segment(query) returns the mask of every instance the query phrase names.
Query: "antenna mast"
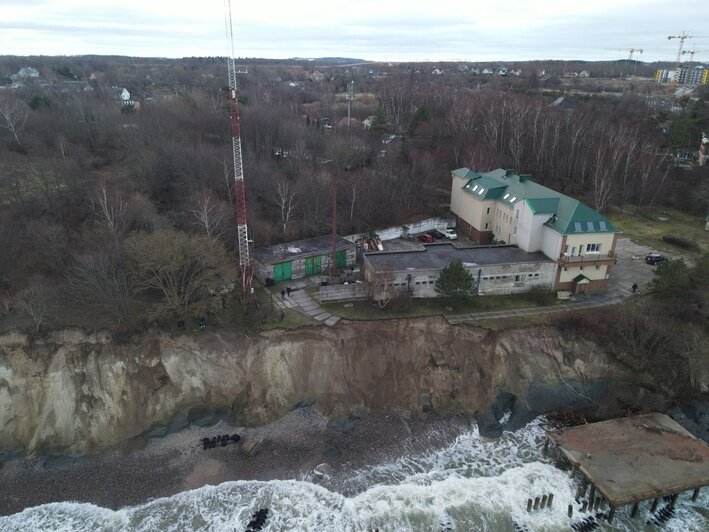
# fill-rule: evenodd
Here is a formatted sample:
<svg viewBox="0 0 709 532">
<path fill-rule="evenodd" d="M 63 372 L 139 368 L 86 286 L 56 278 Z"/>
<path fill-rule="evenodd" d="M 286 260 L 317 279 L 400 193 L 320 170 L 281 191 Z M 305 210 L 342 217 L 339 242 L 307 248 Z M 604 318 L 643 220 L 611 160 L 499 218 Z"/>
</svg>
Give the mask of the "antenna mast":
<svg viewBox="0 0 709 532">
<path fill-rule="evenodd" d="M 253 274 L 249 251 L 246 202 L 240 132 L 239 104 L 238 100 L 239 96 L 236 77 L 237 73 L 234 58 L 234 43 L 231 10 L 231 0 L 225 0 L 225 21 L 229 54 L 227 59 L 229 84 L 229 103 L 235 188 L 235 206 L 236 212 L 239 270 L 238 274 L 241 288 L 242 303 L 246 306 L 251 295 Z"/>
</svg>

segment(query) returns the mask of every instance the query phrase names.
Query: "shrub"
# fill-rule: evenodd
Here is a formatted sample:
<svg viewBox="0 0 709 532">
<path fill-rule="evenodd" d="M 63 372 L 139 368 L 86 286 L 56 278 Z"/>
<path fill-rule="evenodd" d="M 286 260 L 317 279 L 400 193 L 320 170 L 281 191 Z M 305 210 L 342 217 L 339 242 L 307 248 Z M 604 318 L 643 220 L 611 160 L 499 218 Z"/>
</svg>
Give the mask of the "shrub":
<svg viewBox="0 0 709 532">
<path fill-rule="evenodd" d="M 552 305 L 555 301 L 555 294 L 547 288 L 543 287 L 535 287 L 525 294 L 526 299 L 537 305 L 542 306 L 547 306 Z"/>
<path fill-rule="evenodd" d="M 696 241 L 693 241 L 686 238 L 674 235 L 665 235 L 661 238 L 664 242 L 675 245 L 682 248 L 694 251 L 698 251 L 699 247 Z"/>
</svg>

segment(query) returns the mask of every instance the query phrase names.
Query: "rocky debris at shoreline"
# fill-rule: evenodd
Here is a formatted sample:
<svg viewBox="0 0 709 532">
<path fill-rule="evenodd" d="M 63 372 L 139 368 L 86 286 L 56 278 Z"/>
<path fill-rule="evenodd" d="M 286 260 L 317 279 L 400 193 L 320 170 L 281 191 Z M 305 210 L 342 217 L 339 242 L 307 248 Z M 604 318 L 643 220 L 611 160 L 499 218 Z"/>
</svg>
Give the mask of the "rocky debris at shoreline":
<svg viewBox="0 0 709 532">
<path fill-rule="evenodd" d="M 233 480 L 263 480 L 285 479 L 316 480 L 321 485 L 344 494 L 354 494 L 364 487 L 343 482 L 339 474 L 344 464 L 354 468 L 386 462 L 413 450 L 432 450 L 448 444 L 469 428 L 468 418 L 461 416 L 409 416 L 409 420 L 396 411 L 373 412 L 357 420 L 357 430 L 351 433 L 336 432 L 326 428 L 329 420 L 311 406 L 294 410 L 275 422 L 256 428 L 237 427 L 223 421 L 209 428 L 191 426 L 179 432 L 149 439 L 139 448 L 109 451 L 97 456 L 45 464 L 45 458 L 18 459 L 7 462 L 0 470 L 0 515 L 16 513 L 27 507 L 58 501 L 88 502 L 113 509 L 139 504 L 153 498 L 170 496 L 182 491 Z M 204 453 L 202 437 L 212 439 L 235 430 L 244 442 L 261 441 L 255 454 L 248 456 L 241 452 L 238 445 L 217 446 Z"/>
</svg>

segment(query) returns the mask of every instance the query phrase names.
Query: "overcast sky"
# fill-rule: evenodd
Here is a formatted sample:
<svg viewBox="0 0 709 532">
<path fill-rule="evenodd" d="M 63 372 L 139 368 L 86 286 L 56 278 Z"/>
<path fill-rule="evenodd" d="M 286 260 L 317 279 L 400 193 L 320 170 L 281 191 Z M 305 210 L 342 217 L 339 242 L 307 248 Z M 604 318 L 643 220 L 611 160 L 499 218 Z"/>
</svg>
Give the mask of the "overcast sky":
<svg viewBox="0 0 709 532">
<path fill-rule="evenodd" d="M 707 0 L 364 0 L 246 1 L 232 0 L 236 56 L 274 58 L 338 56 L 390 61 L 443 60 L 500 61 L 540 59 L 579 59 L 594 60 L 627 58 L 628 52 L 617 49 L 642 48 L 645 52 L 638 58 L 648 61 L 676 59 L 678 42 L 666 38 L 684 31 L 697 36 L 709 36 Z M 226 55 L 223 0 L 0 0 L 0 55 L 64 55 L 87 54 L 169 57 Z M 688 39 L 685 49 L 707 50 L 694 58 L 709 63 L 709 38 Z"/>
</svg>

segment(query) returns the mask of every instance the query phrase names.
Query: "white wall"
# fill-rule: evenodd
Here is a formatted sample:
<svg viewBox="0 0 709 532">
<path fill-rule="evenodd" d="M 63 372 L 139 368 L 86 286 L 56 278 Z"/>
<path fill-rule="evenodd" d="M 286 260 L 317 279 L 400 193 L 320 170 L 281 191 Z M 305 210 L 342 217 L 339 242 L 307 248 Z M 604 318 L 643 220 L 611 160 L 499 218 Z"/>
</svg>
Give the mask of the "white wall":
<svg viewBox="0 0 709 532">
<path fill-rule="evenodd" d="M 413 234 L 420 233 L 435 229 L 442 231 L 447 227 L 455 227 L 456 223 L 455 217 L 434 217 L 407 224 L 409 234 Z M 390 228 L 378 229 L 374 231 L 379 237 L 383 241 L 396 239 L 401 237 L 403 233 L 402 226 L 388 227 Z M 342 237 L 351 242 L 355 242 L 361 238 L 365 234 L 361 233 L 350 235 Z"/>
<path fill-rule="evenodd" d="M 561 251 L 561 244 L 563 239 L 562 235 L 543 225 L 541 227 L 542 240 L 541 243 L 541 251 L 548 257 L 554 260 L 559 258 Z"/>
</svg>

